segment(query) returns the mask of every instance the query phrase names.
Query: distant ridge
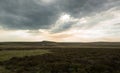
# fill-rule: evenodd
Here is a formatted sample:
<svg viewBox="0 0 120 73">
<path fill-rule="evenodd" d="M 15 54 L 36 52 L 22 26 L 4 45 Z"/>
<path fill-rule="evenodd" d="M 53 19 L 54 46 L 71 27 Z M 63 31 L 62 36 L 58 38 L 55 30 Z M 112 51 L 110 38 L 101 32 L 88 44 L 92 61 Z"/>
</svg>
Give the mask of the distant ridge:
<svg viewBox="0 0 120 73">
<path fill-rule="evenodd" d="M 115 47 L 114 46 L 116 47 L 117 45 L 117 47 L 120 46 L 120 42 L 60 42 L 48 41 L 44 40 L 46 41 L 36 42 L 0 42 L 0 47 L 3 46 L 34 46 L 32 47 L 39 46 L 46 46 L 44 47 L 51 46 L 66 46 L 64 47 L 68 46 L 71 47 L 69 46 L 75 47 L 88 46 L 109 46 L 107 45 Z"/>
<path fill-rule="evenodd" d="M 119 49 L 120 49 L 120 42 L 89 42 L 87 43 L 83 42 L 85 43 L 79 42 L 58 42 L 46 41 L 43 41 L 39 42 L 0 42 L 0 49 L 17 49 L 15 48 L 22 49 L 27 49 L 25 48 L 30 49 L 41 49 L 39 48 L 43 49 L 52 48 L 50 49 L 57 48 L 109 48 L 116 49 L 114 48 Z"/>
</svg>

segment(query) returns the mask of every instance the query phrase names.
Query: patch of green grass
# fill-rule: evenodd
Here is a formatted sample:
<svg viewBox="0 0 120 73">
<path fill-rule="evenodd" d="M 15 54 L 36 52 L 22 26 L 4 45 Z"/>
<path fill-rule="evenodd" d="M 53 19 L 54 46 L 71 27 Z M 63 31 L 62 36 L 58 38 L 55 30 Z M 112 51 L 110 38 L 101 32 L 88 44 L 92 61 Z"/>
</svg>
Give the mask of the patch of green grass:
<svg viewBox="0 0 120 73">
<path fill-rule="evenodd" d="M 5 51 L 0 51 L 0 61 L 3 61 L 8 60 L 13 57 L 19 57 L 30 56 L 39 55 L 47 53 L 51 53 L 50 52 L 49 50 L 3 50 Z"/>
</svg>

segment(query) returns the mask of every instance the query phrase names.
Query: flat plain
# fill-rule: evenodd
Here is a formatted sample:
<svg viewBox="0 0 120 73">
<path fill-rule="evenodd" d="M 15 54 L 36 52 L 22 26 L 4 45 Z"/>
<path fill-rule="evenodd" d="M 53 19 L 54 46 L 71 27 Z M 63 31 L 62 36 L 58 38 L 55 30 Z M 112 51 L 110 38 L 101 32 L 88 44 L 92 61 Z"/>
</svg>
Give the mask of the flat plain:
<svg viewBox="0 0 120 73">
<path fill-rule="evenodd" d="M 0 43 L 0 73 L 120 73 L 120 43 L 118 42 L 103 42 L 85 43 L 60 43 L 44 41 L 42 42 L 14 42 Z"/>
</svg>

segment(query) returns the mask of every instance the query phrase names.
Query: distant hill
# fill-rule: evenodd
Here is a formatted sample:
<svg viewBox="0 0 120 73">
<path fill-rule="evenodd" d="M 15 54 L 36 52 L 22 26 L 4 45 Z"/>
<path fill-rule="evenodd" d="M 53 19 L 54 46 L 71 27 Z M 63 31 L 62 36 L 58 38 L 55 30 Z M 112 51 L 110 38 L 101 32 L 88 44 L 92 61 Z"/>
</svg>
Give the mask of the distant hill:
<svg viewBox="0 0 120 73">
<path fill-rule="evenodd" d="M 63 46 L 61 45 L 66 46 L 75 46 L 88 45 L 93 45 L 91 46 L 96 45 L 108 45 L 113 46 L 111 45 L 116 46 L 118 45 L 119 47 L 120 43 L 120 42 L 91 42 L 87 43 L 77 42 L 57 42 L 47 41 L 43 41 L 41 42 L 0 42 L 0 46 L 8 45 L 15 46 L 59 46 L 59 45 Z"/>
<path fill-rule="evenodd" d="M 94 42 L 88 43 L 74 42 L 57 42 L 47 41 L 43 41 L 41 42 L 0 42 L 0 49 L 7 49 L 12 48 L 10 49 L 19 48 L 17 49 L 24 48 L 32 49 L 45 48 L 119 48 L 120 50 L 120 42 Z"/>
</svg>

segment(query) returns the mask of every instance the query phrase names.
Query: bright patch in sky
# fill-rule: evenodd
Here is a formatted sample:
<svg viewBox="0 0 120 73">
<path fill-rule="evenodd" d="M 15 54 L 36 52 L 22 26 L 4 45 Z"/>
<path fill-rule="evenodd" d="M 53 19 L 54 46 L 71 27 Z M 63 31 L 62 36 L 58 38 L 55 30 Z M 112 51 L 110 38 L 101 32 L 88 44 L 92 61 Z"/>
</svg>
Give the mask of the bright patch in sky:
<svg viewBox="0 0 120 73">
<path fill-rule="evenodd" d="M 70 19 L 70 15 L 66 14 L 63 14 L 60 19 L 60 20 L 65 21 L 69 21 Z"/>
<path fill-rule="evenodd" d="M 14 32 L 11 34 L 18 36 L 25 37 L 26 38 L 30 36 L 29 33 L 26 33 L 30 30 L 19 30 Z"/>
<path fill-rule="evenodd" d="M 40 0 L 44 3 L 49 3 L 47 4 L 52 3 L 56 0 Z"/>
</svg>

